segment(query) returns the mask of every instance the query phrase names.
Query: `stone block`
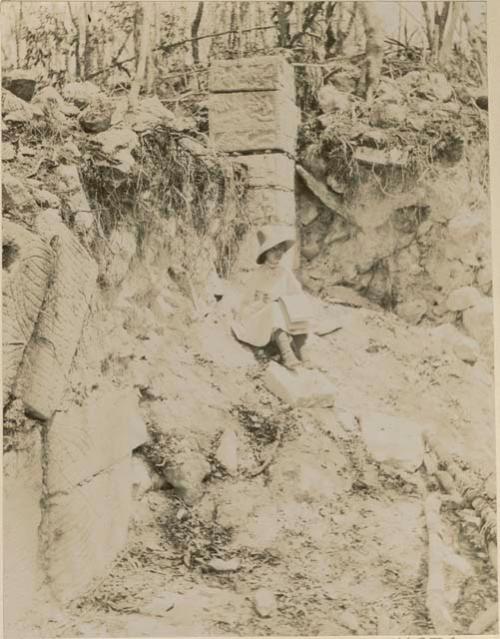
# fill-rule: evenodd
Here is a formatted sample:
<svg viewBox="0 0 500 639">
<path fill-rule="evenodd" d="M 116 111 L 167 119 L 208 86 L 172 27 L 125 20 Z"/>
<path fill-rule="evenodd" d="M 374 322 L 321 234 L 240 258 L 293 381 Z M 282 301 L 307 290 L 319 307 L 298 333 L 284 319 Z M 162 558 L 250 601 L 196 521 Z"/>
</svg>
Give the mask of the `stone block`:
<svg viewBox="0 0 500 639">
<path fill-rule="evenodd" d="M 2 334 L 3 354 L 2 366 L 3 374 L 3 398 L 5 402 L 11 390 L 25 349 L 31 337 L 45 294 L 49 278 L 53 265 L 53 255 L 49 246 L 40 238 L 23 227 L 8 220 L 4 220 L 2 241 L 3 253 L 3 287 L 2 294 L 3 328 Z"/>
<path fill-rule="evenodd" d="M 84 593 L 91 585 L 93 581 L 106 575 L 112 562 L 126 546 L 132 503 L 131 480 L 131 458 L 127 457 L 109 469 L 97 475 L 88 482 L 77 487 L 69 494 L 63 494 L 51 497 L 46 503 L 45 523 L 47 572 L 52 593 L 61 603 L 65 603 Z"/>
<path fill-rule="evenodd" d="M 275 362 L 271 362 L 266 371 L 263 378 L 266 388 L 282 400 L 292 406 L 301 406 L 305 407 L 318 406 L 326 407 L 334 405 L 335 389 L 331 382 L 320 371 L 299 368 L 293 372 Z"/>
<path fill-rule="evenodd" d="M 423 429 L 421 424 L 398 416 L 372 413 L 361 416 L 361 427 L 362 435 L 368 451 L 375 461 L 391 467 L 395 470 L 400 470 L 412 472 L 419 468 L 423 461 L 424 445 L 422 433 Z"/>
<path fill-rule="evenodd" d="M 481 295 L 479 291 L 473 287 L 461 287 L 461 288 L 454 290 L 449 296 L 446 303 L 449 310 L 454 312 L 459 311 L 463 311 L 476 305 L 481 300 Z"/>
<path fill-rule="evenodd" d="M 295 83 L 293 67 L 281 56 L 257 56 L 257 57 L 232 60 L 218 60 L 213 62 L 209 70 L 209 91 L 214 93 L 248 91 L 278 91 L 290 100 L 295 100 Z"/>
<path fill-rule="evenodd" d="M 15 392 L 17 396 L 22 398 L 27 411 L 36 418 L 49 419 L 60 405 L 66 386 L 68 373 L 79 341 L 85 318 L 88 314 L 92 297 L 95 290 L 98 269 L 96 263 L 67 227 L 62 224 L 55 224 L 50 244 L 55 253 L 53 277 L 50 281 L 44 301 L 30 341 L 25 350 L 19 371 Z"/>
<path fill-rule="evenodd" d="M 296 216 L 295 197 L 293 191 L 287 191 L 271 188 L 254 188 L 246 191 L 243 207 L 246 215 L 251 223 L 260 225 L 273 224 L 295 225 Z"/>
<path fill-rule="evenodd" d="M 446 344 L 450 346 L 456 356 L 463 361 L 473 364 L 477 361 L 480 349 L 478 344 L 474 339 L 463 334 L 452 324 L 446 323 L 437 327 L 432 330 L 432 334 L 436 336 Z"/>
<path fill-rule="evenodd" d="M 209 99 L 209 126 L 211 142 L 221 151 L 230 152 L 274 150 L 287 152 L 293 155 L 295 150 L 297 131 L 300 120 L 300 112 L 297 106 L 290 100 L 283 99 L 277 91 L 260 91 L 256 92 L 225 94 L 212 94 Z"/>
<path fill-rule="evenodd" d="M 247 181 L 249 187 L 269 187 L 281 189 L 288 191 L 294 191 L 295 173 L 295 161 L 284 154 L 278 153 L 269 153 L 267 154 L 258 154 L 235 156 L 234 161 L 244 165 L 248 168 Z"/>
<path fill-rule="evenodd" d="M 47 488 L 49 494 L 59 493 L 71 491 L 76 485 L 105 470 L 131 454 L 131 451 L 147 441 L 148 435 L 145 424 L 138 408 L 138 399 L 134 391 L 112 392 L 98 397 L 90 396 L 86 403 L 81 406 L 73 404 L 65 410 L 57 411 L 49 424 L 46 442 L 47 468 Z"/>
<path fill-rule="evenodd" d="M 41 441 L 40 432 L 35 429 L 25 436 L 19 449 L 6 452 L 3 457 L 3 573 L 4 596 L 3 605 L 5 627 L 11 626 L 33 610 L 35 598 L 42 585 L 42 575 L 39 552 L 39 527 L 41 522 L 42 472 Z"/>
</svg>

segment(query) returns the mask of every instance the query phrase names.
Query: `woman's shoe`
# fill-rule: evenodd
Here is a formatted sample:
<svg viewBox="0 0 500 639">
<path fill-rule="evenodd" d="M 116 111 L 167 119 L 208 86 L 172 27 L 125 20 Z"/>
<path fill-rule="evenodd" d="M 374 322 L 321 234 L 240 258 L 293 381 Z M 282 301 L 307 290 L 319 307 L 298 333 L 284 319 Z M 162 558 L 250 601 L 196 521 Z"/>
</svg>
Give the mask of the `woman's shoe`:
<svg viewBox="0 0 500 639">
<path fill-rule="evenodd" d="M 279 349 L 281 357 L 282 362 L 285 367 L 291 370 L 295 370 L 299 366 L 300 362 L 295 355 L 291 347 L 290 342 L 290 337 L 287 333 L 283 331 L 278 331 L 275 336 L 275 341 Z"/>
</svg>

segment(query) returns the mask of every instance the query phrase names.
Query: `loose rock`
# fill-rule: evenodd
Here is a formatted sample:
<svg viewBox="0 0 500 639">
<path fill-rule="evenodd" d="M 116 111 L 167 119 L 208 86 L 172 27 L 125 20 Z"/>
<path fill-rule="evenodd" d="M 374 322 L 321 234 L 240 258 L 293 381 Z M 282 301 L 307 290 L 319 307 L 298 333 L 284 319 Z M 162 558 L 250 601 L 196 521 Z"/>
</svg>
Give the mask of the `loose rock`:
<svg viewBox="0 0 500 639">
<path fill-rule="evenodd" d="M 238 440 L 236 432 L 232 430 L 225 430 L 221 437 L 219 445 L 215 454 L 215 458 L 224 469 L 232 476 L 236 475 L 238 471 Z"/>
<path fill-rule="evenodd" d="M 209 568 L 216 572 L 233 572 L 237 571 L 240 567 L 240 560 L 237 558 L 226 560 L 215 558 L 208 563 Z"/>
<path fill-rule="evenodd" d="M 363 438 L 369 452 L 376 461 L 396 470 L 404 470 L 412 472 L 419 468 L 423 461 L 424 447 L 421 424 L 393 415 L 371 413 L 361 417 L 361 427 Z"/>
<path fill-rule="evenodd" d="M 473 364 L 477 361 L 480 351 L 479 344 L 472 338 L 462 334 L 456 327 L 449 323 L 447 323 L 435 328 L 432 332 L 446 343 L 450 345 L 454 353 L 458 358 L 467 363 Z"/>
<path fill-rule="evenodd" d="M 14 147 L 13 144 L 9 143 L 2 143 L 2 148 L 1 157 L 2 161 L 10 161 L 16 158 L 16 152 Z"/>
<path fill-rule="evenodd" d="M 318 100 L 321 110 L 326 114 L 335 111 L 344 111 L 350 108 L 350 95 L 340 91 L 332 85 L 325 85 L 318 91 Z"/>
<path fill-rule="evenodd" d="M 427 302 L 421 298 L 416 300 L 413 300 L 399 304 L 396 308 L 397 315 L 404 319 L 409 323 L 414 324 L 418 324 L 427 312 Z"/>
<path fill-rule="evenodd" d="M 101 92 L 100 88 L 89 80 L 84 82 L 72 82 L 65 85 L 62 90 L 63 97 L 67 100 L 74 103 L 77 107 L 81 109 L 89 105 Z"/>
<path fill-rule="evenodd" d="M 28 102 L 32 99 L 36 85 L 36 79 L 35 74 L 31 71 L 23 69 L 18 69 L 4 73 L 2 79 L 2 87 L 8 90 L 16 96 L 25 101 Z"/>
<path fill-rule="evenodd" d="M 255 609 L 258 615 L 263 618 L 267 618 L 273 616 L 277 611 L 277 605 L 275 595 L 271 591 L 264 589 L 260 589 L 254 593 L 253 601 Z"/>
<path fill-rule="evenodd" d="M 103 132 L 110 128 L 111 124 L 111 119 L 113 108 L 111 101 L 104 98 L 98 97 L 89 104 L 80 115 L 79 122 L 82 129 L 87 133 L 98 133 Z"/>
<path fill-rule="evenodd" d="M 463 311 L 476 305 L 481 299 L 481 295 L 478 290 L 473 287 L 464 287 L 457 289 L 450 294 L 447 300 L 447 306 L 450 311 Z"/>
</svg>

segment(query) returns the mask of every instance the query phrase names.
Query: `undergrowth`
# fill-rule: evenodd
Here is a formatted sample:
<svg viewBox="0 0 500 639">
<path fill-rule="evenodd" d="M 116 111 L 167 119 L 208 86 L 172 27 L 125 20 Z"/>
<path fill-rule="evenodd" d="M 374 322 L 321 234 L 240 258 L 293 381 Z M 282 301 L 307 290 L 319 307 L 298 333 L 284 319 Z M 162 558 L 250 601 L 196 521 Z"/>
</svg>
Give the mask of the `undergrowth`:
<svg viewBox="0 0 500 639">
<path fill-rule="evenodd" d="M 140 146 L 132 152 L 136 163 L 131 172 L 126 176 L 109 163 L 105 165 L 89 155 L 84 157 L 83 176 L 93 207 L 100 211 L 100 222 L 106 236 L 123 222 L 135 229 L 140 251 L 158 228 L 157 221 L 174 219 L 176 224 L 175 238 L 177 249 L 180 241 L 183 245 L 181 263 L 176 266 L 181 270 L 190 271 L 199 244 L 209 239 L 213 242 L 215 250 L 215 266 L 220 275 L 227 275 L 237 250 L 238 243 L 247 228 L 247 224 L 239 204 L 245 189 L 244 178 L 229 161 L 215 155 L 199 157 L 179 144 L 179 135 L 166 128 L 160 126 L 140 137 Z"/>
</svg>

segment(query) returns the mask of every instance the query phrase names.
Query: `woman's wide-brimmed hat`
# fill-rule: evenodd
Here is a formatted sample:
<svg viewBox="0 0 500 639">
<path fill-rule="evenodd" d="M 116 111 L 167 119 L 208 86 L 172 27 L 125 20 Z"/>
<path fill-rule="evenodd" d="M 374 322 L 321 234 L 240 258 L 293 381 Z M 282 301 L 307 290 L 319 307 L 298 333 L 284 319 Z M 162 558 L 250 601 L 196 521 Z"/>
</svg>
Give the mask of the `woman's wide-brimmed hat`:
<svg viewBox="0 0 500 639">
<path fill-rule="evenodd" d="M 264 255 L 268 250 L 281 244 L 285 244 L 285 250 L 289 250 L 296 241 L 296 235 L 294 227 L 283 225 L 270 225 L 261 228 L 257 232 L 258 251 L 256 260 L 258 264 L 262 264 L 264 260 Z"/>
</svg>

